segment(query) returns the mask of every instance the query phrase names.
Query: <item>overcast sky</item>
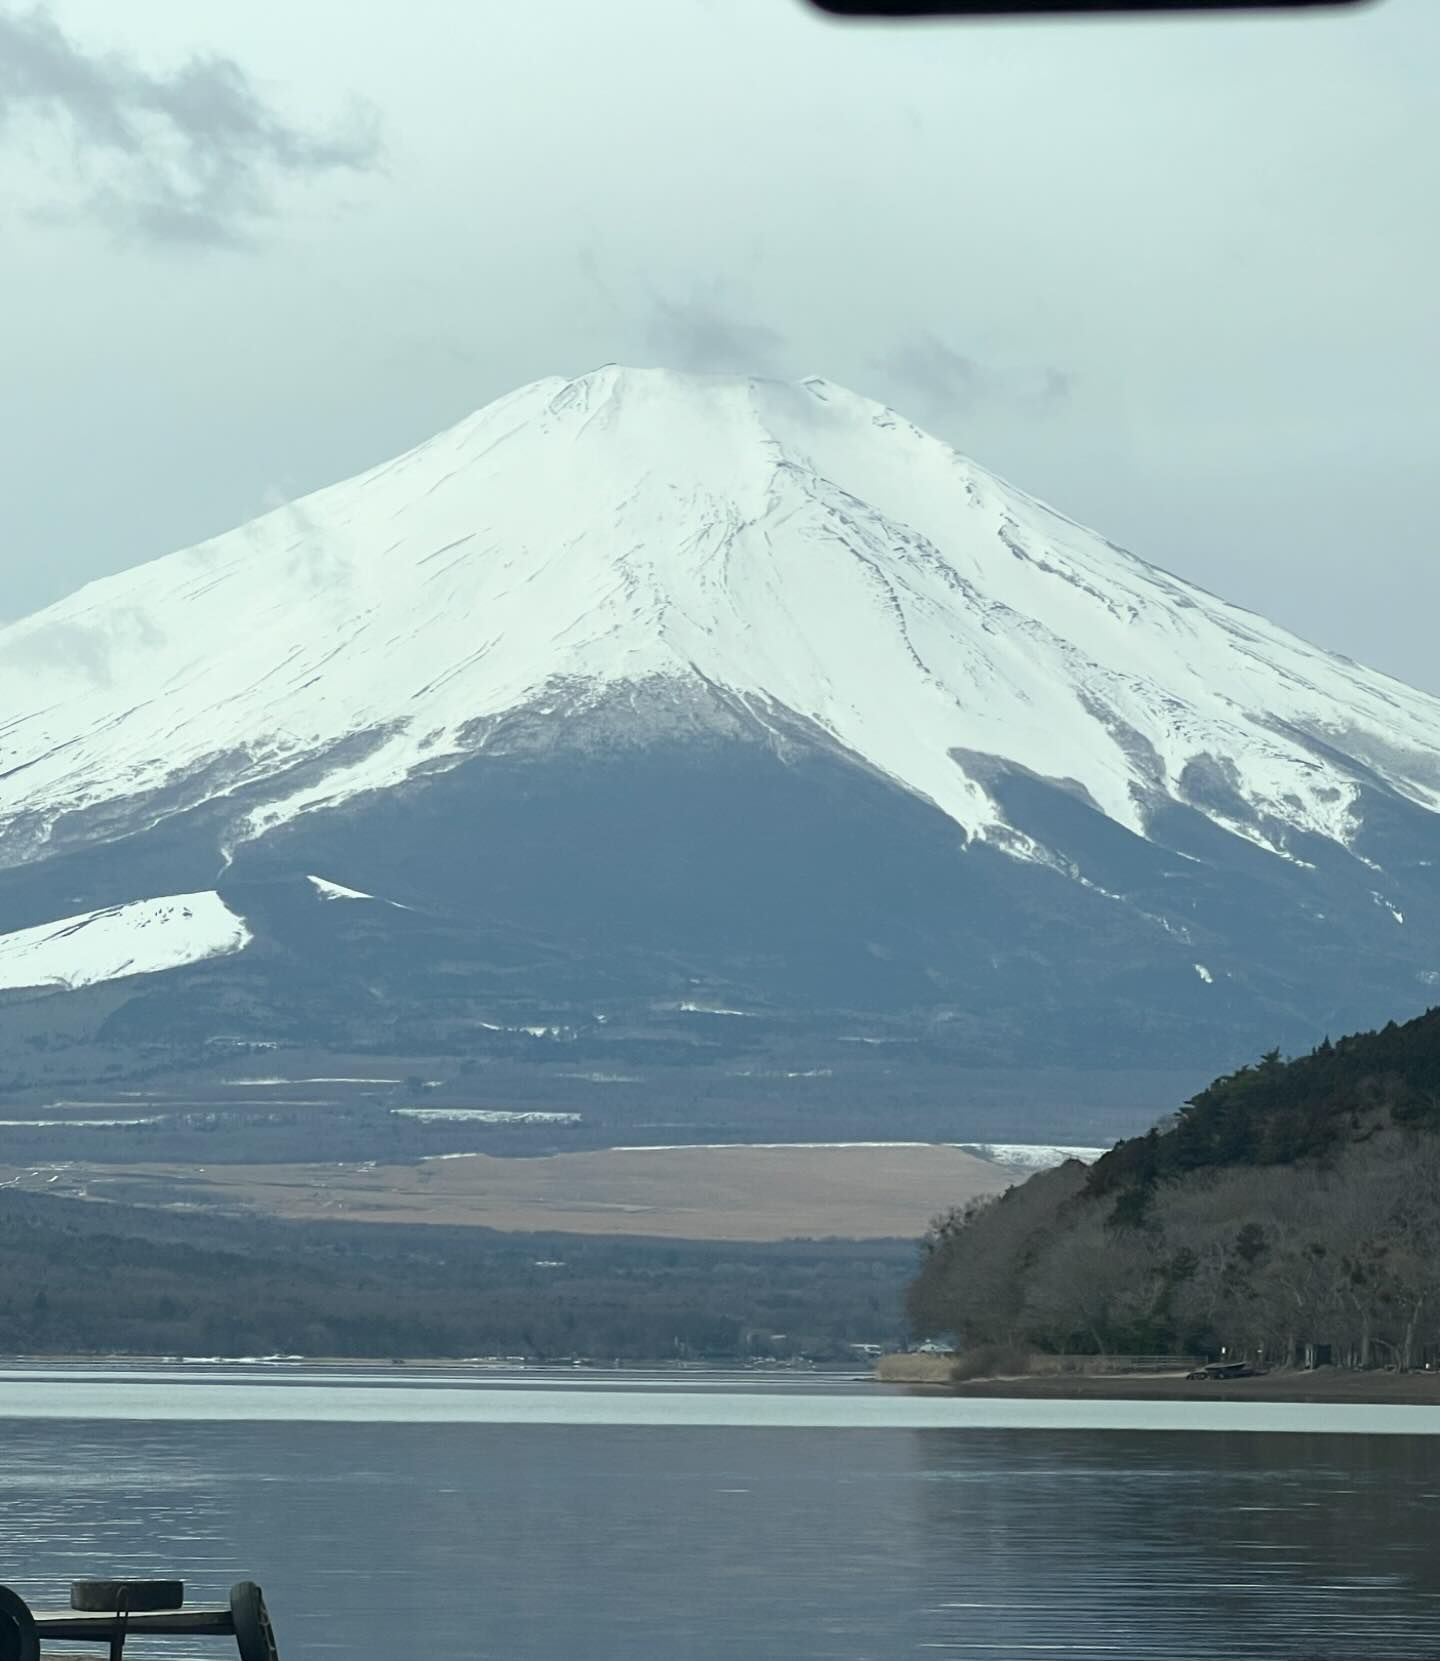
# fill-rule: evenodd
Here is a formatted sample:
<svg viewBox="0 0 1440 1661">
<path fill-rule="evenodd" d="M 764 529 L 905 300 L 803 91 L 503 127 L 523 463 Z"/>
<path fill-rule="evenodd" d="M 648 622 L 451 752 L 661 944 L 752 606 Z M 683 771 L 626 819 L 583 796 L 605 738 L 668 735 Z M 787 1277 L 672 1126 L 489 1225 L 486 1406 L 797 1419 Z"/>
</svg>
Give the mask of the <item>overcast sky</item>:
<svg viewBox="0 0 1440 1661">
<path fill-rule="evenodd" d="M 791 0 L 415 0 L 400 8 L 333 0 L 71 0 L 40 11 L 0 3 L 0 617 L 24 614 L 95 576 L 190 543 L 401 450 L 521 382 L 616 361 L 829 377 L 891 402 L 1006 476 L 1142 554 L 1341 651 L 1440 692 L 1440 567 L 1430 506 L 1440 424 L 1439 3 L 1392 0 L 1343 16 L 882 27 L 828 23 Z"/>
</svg>

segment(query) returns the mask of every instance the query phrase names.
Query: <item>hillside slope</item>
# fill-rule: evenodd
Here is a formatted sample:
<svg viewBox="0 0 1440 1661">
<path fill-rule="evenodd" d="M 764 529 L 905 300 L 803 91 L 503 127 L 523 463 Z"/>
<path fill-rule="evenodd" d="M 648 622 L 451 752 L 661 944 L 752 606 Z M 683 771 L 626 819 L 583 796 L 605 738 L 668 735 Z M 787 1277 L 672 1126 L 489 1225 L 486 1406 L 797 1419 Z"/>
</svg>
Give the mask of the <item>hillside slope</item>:
<svg viewBox="0 0 1440 1661">
<path fill-rule="evenodd" d="M 954 1332 L 964 1343 L 1063 1350 L 1247 1355 L 1268 1365 L 1286 1365 L 1318 1350 L 1337 1362 L 1412 1368 L 1440 1353 L 1440 1309 L 1432 1295 L 1440 1269 L 1440 1014 L 1440 1008 L 1405 1024 L 1343 1038 L 1286 1063 L 1275 1052 L 1200 1091 L 1168 1125 L 1121 1143 L 1087 1170 L 1074 1163 L 1029 1180 L 994 1204 L 975 1203 L 936 1222 L 909 1302 L 912 1318 L 921 1330 Z"/>
</svg>

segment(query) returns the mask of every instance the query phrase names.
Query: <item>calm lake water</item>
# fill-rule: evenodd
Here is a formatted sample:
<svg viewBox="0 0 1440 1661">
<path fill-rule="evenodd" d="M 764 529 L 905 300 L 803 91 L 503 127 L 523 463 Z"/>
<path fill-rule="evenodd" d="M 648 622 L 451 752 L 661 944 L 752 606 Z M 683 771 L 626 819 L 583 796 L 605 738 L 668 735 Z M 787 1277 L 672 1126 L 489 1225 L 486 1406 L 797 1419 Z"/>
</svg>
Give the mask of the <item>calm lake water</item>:
<svg viewBox="0 0 1440 1661">
<path fill-rule="evenodd" d="M 968 1657 L 1440 1657 L 1440 1436 L 1440 1411 L 1204 1406 L 1226 1429 L 1163 1428 L 1196 1416 L 1167 1404 L 1022 1404 L 942 1401 L 840 1380 L 722 1376 L 429 1377 L 157 1368 L 127 1372 L 0 1372 L 0 1575 L 37 1603 L 61 1605 L 74 1575 L 181 1573 L 198 1601 L 247 1576 L 265 1585 L 285 1661 L 332 1654 L 366 1658 L 706 1661 L 713 1657 L 895 1657 L 945 1649 Z M 147 1653 L 230 1657 L 229 1645 L 189 1641 Z"/>
</svg>

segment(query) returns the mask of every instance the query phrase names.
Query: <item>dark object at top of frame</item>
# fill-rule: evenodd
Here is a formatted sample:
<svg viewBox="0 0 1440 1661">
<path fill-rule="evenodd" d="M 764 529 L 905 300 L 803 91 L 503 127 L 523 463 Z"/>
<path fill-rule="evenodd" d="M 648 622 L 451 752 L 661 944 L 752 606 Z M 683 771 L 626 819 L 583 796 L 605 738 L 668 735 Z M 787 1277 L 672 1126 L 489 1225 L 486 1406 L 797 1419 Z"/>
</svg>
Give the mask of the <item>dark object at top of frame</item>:
<svg viewBox="0 0 1440 1661">
<path fill-rule="evenodd" d="M 1369 4 L 1374 0 L 809 0 L 812 5 L 836 15 L 862 18 L 1005 17 L 1164 13 L 1324 11 Z"/>
</svg>

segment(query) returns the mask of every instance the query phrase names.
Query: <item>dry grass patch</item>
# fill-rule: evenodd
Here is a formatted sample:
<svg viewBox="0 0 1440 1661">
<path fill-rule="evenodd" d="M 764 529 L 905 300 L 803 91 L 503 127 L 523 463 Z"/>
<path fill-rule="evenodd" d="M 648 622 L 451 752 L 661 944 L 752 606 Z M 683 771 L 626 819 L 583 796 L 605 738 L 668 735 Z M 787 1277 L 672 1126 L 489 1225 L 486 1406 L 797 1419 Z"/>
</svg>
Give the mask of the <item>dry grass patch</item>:
<svg viewBox="0 0 1440 1661">
<path fill-rule="evenodd" d="M 1014 1175 L 951 1147 L 735 1147 L 602 1150 L 515 1160 L 474 1154 L 412 1165 L 136 1166 L 67 1165 L 53 1185 L 46 1170 L 21 1185 L 143 1204 L 199 1203 L 220 1209 L 299 1219 L 473 1225 L 510 1231 L 566 1232 L 745 1241 L 832 1237 L 858 1239 L 917 1236 L 933 1215 L 971 1197 L 1009 1187 Z"/>
</svg>

